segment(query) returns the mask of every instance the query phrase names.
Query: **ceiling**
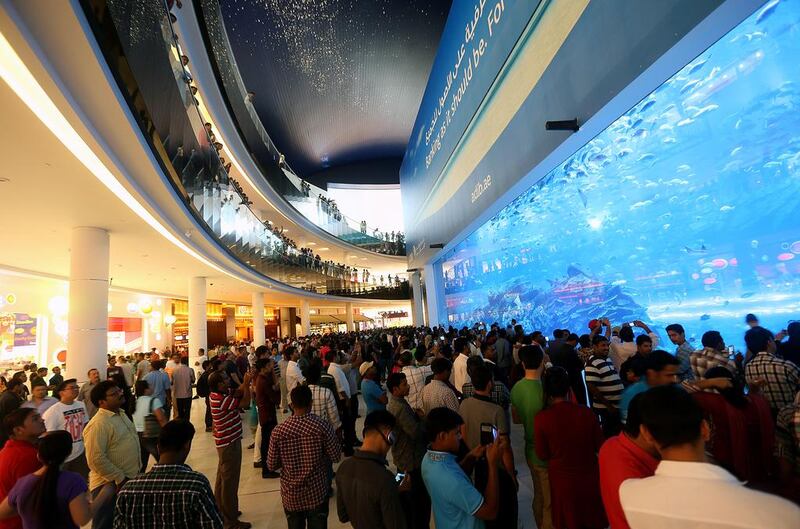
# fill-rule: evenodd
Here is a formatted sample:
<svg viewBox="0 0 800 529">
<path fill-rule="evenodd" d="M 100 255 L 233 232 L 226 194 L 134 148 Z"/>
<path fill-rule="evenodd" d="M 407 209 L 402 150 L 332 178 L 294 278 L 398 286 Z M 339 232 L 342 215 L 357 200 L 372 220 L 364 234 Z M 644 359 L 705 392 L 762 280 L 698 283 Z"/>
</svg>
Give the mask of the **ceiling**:
<svg viewBox="0 0 800 529">
<path fill-rule="evenodd" d="M 219 0 L 227 32 L 240 72 L 249 91 L 255 92 L 255 106 L 266 129 L 293 169 L 305 177 L 328 168 L 373 160 L 402 159 L 428 78 L 451 2 L 445 0 Z"/>
</svg>

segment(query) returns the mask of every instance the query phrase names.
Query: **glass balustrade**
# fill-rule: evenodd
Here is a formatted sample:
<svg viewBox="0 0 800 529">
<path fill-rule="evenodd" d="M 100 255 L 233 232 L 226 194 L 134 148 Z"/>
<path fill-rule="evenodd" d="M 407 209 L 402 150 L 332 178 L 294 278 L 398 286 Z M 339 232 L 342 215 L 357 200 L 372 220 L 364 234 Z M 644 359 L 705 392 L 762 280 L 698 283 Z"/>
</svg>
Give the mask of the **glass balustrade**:
<svg viewBox="0 0 800 529">
<path fill-rule="evenodd" d="M 300 248 L 277 228 L 262 221 L 250 208 L 250 202 L 235 179 L 229 177 L 230 163 L 218 154 L 222 146 L 216 140 L 212 127 L 203 119 L 195 96 L 196 92 L 186 58 L 181 54 L 167 7 L 162 1 L 132 2 L 125 0 L 83 0 L 83 5 L 104 55 L 165 172 L 190 211 L 229 254 L 264 276 L 301 289 L 324 294 L 385 299 L 409 299 L 408 283 L 398 277 L 375 277 L 367 270 L 323 260 L 308 249 Z"/>
</svg>

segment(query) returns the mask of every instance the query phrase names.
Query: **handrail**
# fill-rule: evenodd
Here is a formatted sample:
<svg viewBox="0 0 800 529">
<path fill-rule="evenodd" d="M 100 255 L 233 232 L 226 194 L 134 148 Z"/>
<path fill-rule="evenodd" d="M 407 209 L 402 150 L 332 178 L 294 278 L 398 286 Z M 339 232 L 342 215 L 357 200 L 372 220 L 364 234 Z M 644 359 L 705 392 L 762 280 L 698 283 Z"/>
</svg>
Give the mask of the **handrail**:
<svg viewBox="0 0 800 529">
<path fill-rule="evenodd" d="M 269 224 L 263 222 L 249 207 L 250 203 L 239 184 L 227 174 L 231 166 L 218 154 L 223 145 L 217 142 L 211 126 L 203 120 L 195 95 L 198 90 L 193 86 L 187 58 L 182 55 L 172 28 L 172 17 L 164 0 L 160 2 L 131 3 L 126 0 L 81 0 L 101 49 L 147 140 L 174 188 L 184 200 L 187 209 L 230 255 L 265 277 L 302 289 L 319 293 L 346 292 L 353 297 L 372 296 L 379 291 L 390 299 L 406 299 L 407 286 L 397 279 L 390 285 L 384 285 L 367 270 L 324 261 L 308 249 L 300 248 Z"/>
</svg>

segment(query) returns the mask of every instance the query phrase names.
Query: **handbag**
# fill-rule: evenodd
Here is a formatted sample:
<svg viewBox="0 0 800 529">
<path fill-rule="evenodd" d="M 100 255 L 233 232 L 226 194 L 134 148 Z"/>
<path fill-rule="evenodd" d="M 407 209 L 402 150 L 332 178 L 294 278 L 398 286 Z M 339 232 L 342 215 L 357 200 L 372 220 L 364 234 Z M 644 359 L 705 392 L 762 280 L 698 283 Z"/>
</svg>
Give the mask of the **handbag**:
<svg viewBox="0 0 800 529">
<path fill-rule="evenodd" d="M 141 435 L 146 438 L 157 438 L 160 433 L 161 427 L 156 417 L 153 413 L 153 402 L 154 398 L 151 396 L 149 403 L 149 409 L 147 414 L 144 419 L 144 430 Z"/>
</svg>

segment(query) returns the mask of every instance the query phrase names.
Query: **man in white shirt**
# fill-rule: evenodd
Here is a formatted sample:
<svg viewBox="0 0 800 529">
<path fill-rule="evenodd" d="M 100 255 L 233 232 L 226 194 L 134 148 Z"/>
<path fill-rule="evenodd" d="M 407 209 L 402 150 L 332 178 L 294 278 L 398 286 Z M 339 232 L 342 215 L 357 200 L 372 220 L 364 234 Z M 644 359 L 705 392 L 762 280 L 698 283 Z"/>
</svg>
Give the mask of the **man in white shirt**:
<svg viewBox="0 0 800 529">
<path fill-rule="evenodd" d="M 400 358 L 400 362 L 403 367 L 401 371 L 405 375 L 409 385 L 409 393 L 406 399 L 411 408 L 415 410 L 424 410 L 422 395 L 426 378 L 432 375 L 432 370 L 430 366 L 414 366 L 411 351 L 406 350 L 401 353 Z"/>
<path fill-rule="evenodd" d="M 286 371 L 286 380 L 287 394 L 290 394 L 294 388 L 305 380 L 297 361 L 300 356 L 300 352 L 296 347 L 290 346 L 285 349 L 285 356 L 289 358 Z"/>
<path fill-rule="evenodd" d="M 457 391 L 461 392 L 464 384 L 470 381 L 470 378 L 467 369 L 467 361 L 470 355 L 470 345 L 468 340 L 463 337 L 458 337 L 454 343 L 454 350 L 458 353 L 457 357 L 453 360 L 452 382 Z"/>
<path fill-rule="evenodd" d="M 342 365 L 337 363 L 338 355 L 333 349 L 326 353 L 326 359 L 329 363 L 327 371 L 334 379 L 336 385 L 337 395 L 335 395 L 342 422 L 345 454 L 349 454 L 353 447 L 360 445 L 355 432 L 355 417 L 352 411 L 350 400 L 351 394 L 351 389 L 349 380 Z"/>
<path fill-rule="evenodd" d="M 710 437 L 710 427 L 703 417 L 703 412 L 688 393 L 674 385 L 652 388 L 640 396 L 641 435 L 656 447 L 662 459 L 653 477 L 626 480 L 620 487 L 620 500 L 630 529 L 795 529 L 800 527 L 800 508 L 782 498 L 747 488 L 725 469 L 705 461 L 705 443 Z"/>
<path fill-rule="evenodd" d="M 638 327 L 645 331 L 652 341 L 651 350 L 657 346 L 659 342 L 658 335 L 652 332 L 650 328 L 640 320 L 636 320 L 629 324 L 625 324 L 620 328 L 619 335 L 611 338 L 609 353 L 609 358 L 619 373 L 622 363 L 632 356 L 637 353 L 637 345 L 634 340 L 634 327 Z"/>
<path fill-rule="evenodd" d="M 197 380 L 202 375 L 204 371 L 202 367 L 203 364 L 208 358 L 203 348 L 198 348 L 198 356 L 194 363 L 194 367 L 196 378 Z"/>
<path fill-rule="evenodd" d="M 43 418 L 47 431 L 65 430 L 72 436 L 72 451 L 65 461 L 63 469 L 75 472 L 88 480 L 89 470 L 86 459 L 83 438 L 83 430 L 89 419 L 84 403 L 76 400 L 79 390 L 76 379 L 68 379 L 57 386 L 54 393 L 61 400 L 54 404 L 44 413 Z"/>
</svg>

